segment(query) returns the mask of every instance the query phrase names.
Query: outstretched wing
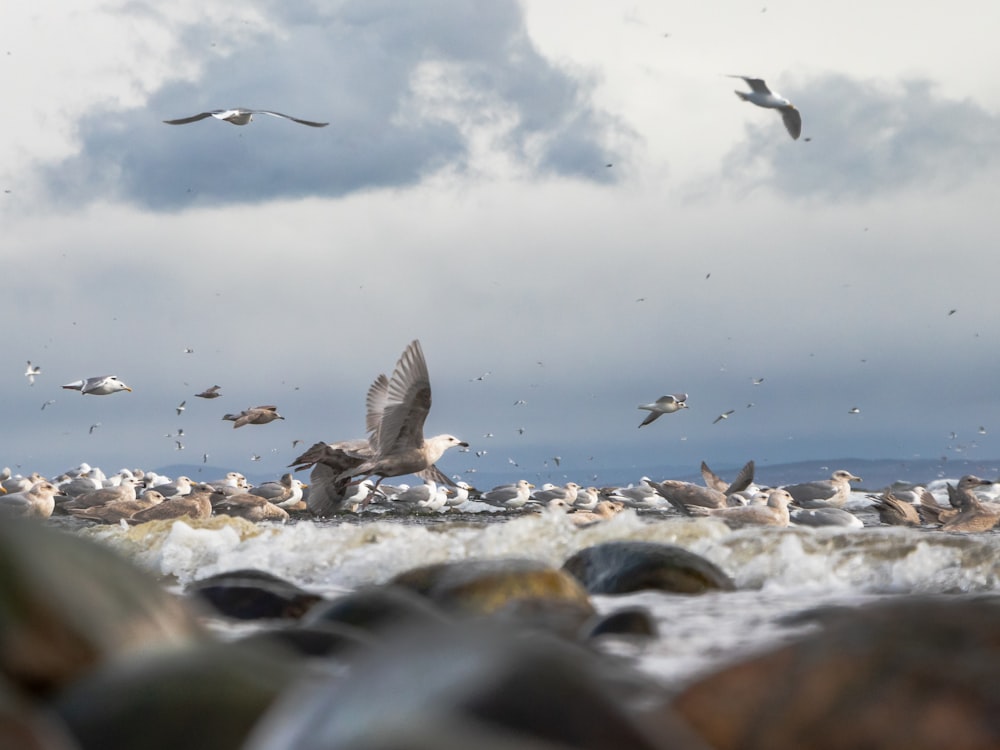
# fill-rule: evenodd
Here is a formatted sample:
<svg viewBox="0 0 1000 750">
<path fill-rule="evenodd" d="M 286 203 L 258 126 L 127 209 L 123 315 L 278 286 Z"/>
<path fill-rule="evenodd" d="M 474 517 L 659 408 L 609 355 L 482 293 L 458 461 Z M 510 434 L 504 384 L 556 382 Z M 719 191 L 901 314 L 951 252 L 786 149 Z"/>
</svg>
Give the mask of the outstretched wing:
<svg viewBox="0 0 1000 750">
<path fill-rule="evenodd" d="M 425 359 L 419 341 L 415 339 L 403 352 L 388 383 L 381 422 L 375 434 L 377 442 L 372 443 L 377 455 L 381 456 L 424 447 L 423 426 L 431 405 L 431 388 Z"/>
<path fill-rule="evenodd" d="M 265 114 L 286 119 L 305 125 L 312 127 L 325 127 L 330 123 L 324 122 L 317 122 L 300 119 L 281 113 L 273 111 L 254 110 L 254 113 L 259 114 Z"/>
<path fill-rule="evenodd" d="M 802 123 L 800 112 L 794 106 L 788 106 L 781 109 L 781 115 L 786 129 L 793 139 L 798 139 L 801 133 Z"/>
<path fill-rule="evenodd" d="M 196 115 L 184 118 L 163 121 L 164 123 L 174 125 L 180 125 L 198 121 L 212 116 L 214 112 L 203 112 Z"/>
</svg>

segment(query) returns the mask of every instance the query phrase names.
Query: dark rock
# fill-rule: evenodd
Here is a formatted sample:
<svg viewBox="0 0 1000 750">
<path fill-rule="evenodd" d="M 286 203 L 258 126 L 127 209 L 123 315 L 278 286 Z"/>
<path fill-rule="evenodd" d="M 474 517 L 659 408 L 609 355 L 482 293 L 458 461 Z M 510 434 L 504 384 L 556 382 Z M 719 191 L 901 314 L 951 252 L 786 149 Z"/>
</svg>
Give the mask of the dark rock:
<svg viewBox="0 0 1000 750">
<path fill-rule="evenodd" d="M 312 625 L 295 624 L 290 626 L 270 628 L 254 632 L 235 641 L 249 648 L 275 648 L 302 657 L 322 657 L 337 658 L 358 649 L 370 648 L 376 645 L 376 641 L 362 630 L 350 626 L 333 623 L 319 623 Z"/>
<path fill-rule="evenodd" d="M 857 609 L 829 609 L 816 613 L 824 628 L 798 641 L 720 671 L 686 688 L 672 706 L 717 749 L 765 750 L 877 748 L 881 750 L 931 750 L 944 747 L 977 750 L 1000 747 L 1000 599 L 979 600 L 919 597 L 908 598 Z"/>
<path fill-rule="evenodd" d="M 420 625 L 431 626 L 447 622 L 451 619 L 439 608 L 426 598 L 408 588 L 400 586 L 386 585 L 363 587 L 339 597 L 316 604 L 303 618 L 302 624 L 336 623 L 357 628 L 363 631 L 376 633 L 387 629 Z"/>
<path fill-rule="evenodd" d="M 609 635 L 639 636 L 653 638 L 658 637 L 658 628 L 649 610 L 643 607 L 627 607 L 595 619 L 590 626 L 588 636 L 593 637 Z"/>
<path fill-rule="evenodd" d="M 734 590 L 735 586 L 730 578 L 713 563 L 680 547 L 671 545 L 636 541 L 617 541 L 597 545 L 579 551 L 565 562 L 563 569 L 578 579 L 590 594 L 620 594 L 650 589 L 679 593 L 694 594 L 717 590 Z"/>
<path fill-rule="evenodd" d="M 254 570 L 237 570 L 218 574 L 191 584 L 186 591 L 189 595 L 207 603 L 218 613 L 230 618 L 247 620 L 260 619 L 298 619 L 322 598 L 301 588 L 290 582 L 266 572 Z"/>
</svg>

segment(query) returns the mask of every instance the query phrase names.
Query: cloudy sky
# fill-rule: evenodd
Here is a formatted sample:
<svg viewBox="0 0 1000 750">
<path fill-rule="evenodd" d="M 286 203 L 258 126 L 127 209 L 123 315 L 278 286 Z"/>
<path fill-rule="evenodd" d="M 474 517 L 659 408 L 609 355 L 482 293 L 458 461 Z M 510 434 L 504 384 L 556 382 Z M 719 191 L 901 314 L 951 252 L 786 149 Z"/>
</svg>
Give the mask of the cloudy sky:
<svg viewBox="0 0 1000 750">
<path fill-rule="evenodd" d="M 821 458 L 1000 457 L 1000 296 L 996 237 L 1000 152 L 1000 6 L 992 0 L 961 0 L 935 7 L 894 0 L 838 3 L 557 0 L 346 0 L 342 2 L 77 2 L 7 3 L 0 12 L 0 89 L 6 106 L 0 152 L 4 343 L 0 464 L 53 474 L 85 461 L 110 469 L 190 462 L 276 475 L 306 444 L 363 436 L 365 391 L 415 337 L 423 343 L 435 390 L 427 433 L 453 432 L 485 455 L 451 453 L 440 464 L 447 473 L 509 470 L 532 478 L 561 465 L 596 474 L 634 465 L 715 466 Z M 777 114 L 737 100 L 728 73 L 760 76 L 799 107 L 804 121 L 802 139 L 790 140 Z M 210 119 L 175 128 L 161 121 L 232 106 L 269 109 L 331 124 L 320 130 L 266 116 L 243 128 Z M 672 392 L 688 392 L 690 408 L 639 430 L 639 404 Z M 59 388 L 73 379 L 115 373 L 135 392 L 95 398 Z M 276 404 L 286 420 L 235 430 L 220 416 L 258 404 Z M 223 398 L 205 402 L 192 394 L 221 384 Z M 23 375 L 27 360 L 43 368 L 33 387 Z"/>
</svg>

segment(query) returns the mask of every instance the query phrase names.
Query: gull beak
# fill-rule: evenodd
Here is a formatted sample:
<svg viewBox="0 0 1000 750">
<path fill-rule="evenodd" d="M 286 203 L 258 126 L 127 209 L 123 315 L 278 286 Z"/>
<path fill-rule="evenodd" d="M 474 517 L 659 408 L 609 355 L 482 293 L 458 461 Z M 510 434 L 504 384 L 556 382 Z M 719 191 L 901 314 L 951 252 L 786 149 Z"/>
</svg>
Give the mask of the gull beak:
<svg viewBox="0 0 1000 750">
<path fill-rule="evenodd" d="M 469 447 L 469 445 L 468 443 L 463 441 L 458 443 L 458 446 L 463 447 Z"/>
<path fill-rule="evenodd" d="M 126 385 L 125 390 L 126 390 L 132 393 L 133 389 L 127 386 Z"/>
</svg>

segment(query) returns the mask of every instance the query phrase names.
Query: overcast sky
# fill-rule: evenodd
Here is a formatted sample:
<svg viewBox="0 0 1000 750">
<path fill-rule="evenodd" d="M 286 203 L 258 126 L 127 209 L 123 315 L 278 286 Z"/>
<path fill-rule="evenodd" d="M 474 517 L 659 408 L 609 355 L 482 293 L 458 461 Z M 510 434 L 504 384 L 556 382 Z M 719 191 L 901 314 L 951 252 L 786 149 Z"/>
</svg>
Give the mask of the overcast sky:
<svg viewBox="0 0 1000 750">
<path fill-rule="evenodd" d="M 993 0 L 960 0 L 935 7 L 907 2 L 607 2 L 603 0 L 350 0 L 343 2 L 77 2 L 6 3 L 0 11 L 0 86 L 5 108 L 0 154 L 4 343 L 0 464 L 53 475 L 84 460 L 111 470 L 188 462 L 277 475 L 305 445 L 363 436 L 366 388 L 417 337 L 423 344 L 435 392 L 427 433 L 450 432 L 471 442 L 473 453 L 447 455 L 440 467 L 450 474 L 508 469 L 530 478 L 551 468 L 552 457 L 594 473 L 630 465 L 715 466 L 821 458 L 1000 457 L 1000 269 L 996 241 L 1000 148 L 1000 6 Z M 789 139 L 777 114 L 738 100 L 731 74 L 760 76 L 802 110 L 802 139 Z M 161 121 L 239 105 L 331 123 L 320 130 L 267 116 L 241 128 L 210 119 L 175 128 Z M 82 396 L 59 385 L 113 372 L 135 390 L 107 397 Z M 640 429 L 638 404 L 686 391 L 690 408 Z M 234 430 L 220 416 L 259 404 L 276 404 L 286 420 Z M 192 394 L 221 384 L 223 398 L 205 402 Z M 32 387 L 23 374 L 28 359 L 43 369 Z"/>
</svg>

